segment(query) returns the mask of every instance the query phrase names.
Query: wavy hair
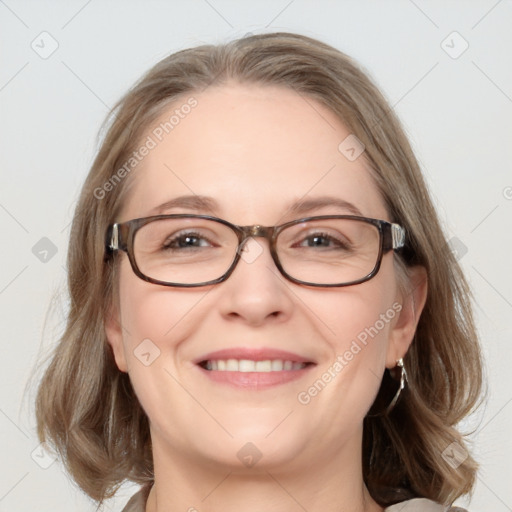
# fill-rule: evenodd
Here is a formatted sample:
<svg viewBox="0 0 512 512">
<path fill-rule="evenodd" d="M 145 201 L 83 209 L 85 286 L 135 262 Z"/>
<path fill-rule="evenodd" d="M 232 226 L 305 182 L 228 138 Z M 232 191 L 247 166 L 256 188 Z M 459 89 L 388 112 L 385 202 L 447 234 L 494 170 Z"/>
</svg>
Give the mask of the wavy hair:
<svg viewBox="0 0 512 512">
<path fill-rule="evenodd" d="M 428 296 L 413 341 L 405 357 L 409 384 L 393 411 L 387 415 L 365 417 L 363 428 L 363 478 L 373 498 L 383 507 L 413 497 L 424 497 L 446 504 L 471 491 L 475 481 L 477 464 L 470 455 L 455 470 L 441 455 L 453 442 L 466 451 L 465 441 L 455 426 L 479 403 L 482 381 L 481 355 L 472 313 L 470 289 L 457 261 L 449 249 L 414 153 L 390 105 L 365 73 L 347 55 L 315 39 L 285 32 L 249 36 L 220 45 L 206 45 L 180 51 L 160 60 L 116 105 L 104 124 L 103 139 L 78 200 L 72 225 L 67 262 L 70 303 L 65 331 L 55 348 L 38 389 L 36 409 L 39 439 L 55 448 L 75 482 L 98 503 L 113 495 L 125 479 L 144 484 L 153 481 L 153 466 L 148 418 L 139 403 L 127 374 L 118 371 L 104 328 L 105 316 L 117 299 L 117 262 L 105 258 L 105 232 L 120 210 L 132 177 L 114 182 L 108 193 L 99 193 L 116 176 L 166 106 L 215 85 L 232 82 L 285 87 L 325 105 L 363 142 L 368 164 L 393 222 L 399 223 L 406 229 L 406 249 L 395 258 L 403 274 L 414 264 L 426 267 L 428 278 Z"/>
</svg>

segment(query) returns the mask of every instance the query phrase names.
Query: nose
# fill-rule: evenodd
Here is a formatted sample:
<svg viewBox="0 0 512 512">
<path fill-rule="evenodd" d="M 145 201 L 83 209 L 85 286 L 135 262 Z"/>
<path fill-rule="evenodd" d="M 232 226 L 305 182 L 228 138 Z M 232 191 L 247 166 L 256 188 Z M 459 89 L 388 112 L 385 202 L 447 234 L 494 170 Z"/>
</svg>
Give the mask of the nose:
<svg viewBox="0 0 512 512">
<path fill-rule="evenodd" d="M 241 322 L 253 326 L 260 326 L 268 322 L 279 323 L 290 317 L 293 309 L 293 295 L 290 288 L 294 284 L 285 282 L 271 256 L 268 241 L 262 238 L 249 238 L 244 245 L 236 268 L 226 281 L 219 284 L 219 295 L 218 306 L 222 315 L 228 320 Z"/>
</svg>

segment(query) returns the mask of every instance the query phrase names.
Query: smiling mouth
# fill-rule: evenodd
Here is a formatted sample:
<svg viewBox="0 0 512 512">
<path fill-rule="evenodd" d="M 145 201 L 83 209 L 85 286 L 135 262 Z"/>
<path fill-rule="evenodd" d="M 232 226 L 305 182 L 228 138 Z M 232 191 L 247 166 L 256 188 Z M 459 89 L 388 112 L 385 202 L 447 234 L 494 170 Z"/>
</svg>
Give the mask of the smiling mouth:
<svg viewBox="0 0 512 512">
<path fill-rule="evenodd" d="M 199 363 L 202 368 L 209 371 L 240 372 L 245 373 L 254 372 L 265 373 L 300 370 L 314 363 L 312 363 L 278 359 L 272 360 L 258 360 L 258 361 L 246 359 L 217 359 L 215 360 L 206 360 Z"/>
</svg>

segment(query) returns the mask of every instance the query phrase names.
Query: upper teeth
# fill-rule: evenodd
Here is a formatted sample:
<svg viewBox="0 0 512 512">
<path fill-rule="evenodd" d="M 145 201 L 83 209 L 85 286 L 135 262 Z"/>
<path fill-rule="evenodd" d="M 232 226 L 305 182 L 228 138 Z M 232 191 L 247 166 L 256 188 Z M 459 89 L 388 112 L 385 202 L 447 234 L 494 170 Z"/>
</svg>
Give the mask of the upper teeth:
<svg viewBox="0 0 512 512">
<path fill-rule="evenodd" d="M 267 372 L 289 370 L 296 370 L 304 368 L 307 364 L 299 362 L 295 362 L 288 360 L 269 360 L 257 361 L 241 359 L 242 360 L 232 359 L 226 360 L 208 360 L 206 363 L 206 369 L 216 371 L 258 372 Z"/>
</svg>

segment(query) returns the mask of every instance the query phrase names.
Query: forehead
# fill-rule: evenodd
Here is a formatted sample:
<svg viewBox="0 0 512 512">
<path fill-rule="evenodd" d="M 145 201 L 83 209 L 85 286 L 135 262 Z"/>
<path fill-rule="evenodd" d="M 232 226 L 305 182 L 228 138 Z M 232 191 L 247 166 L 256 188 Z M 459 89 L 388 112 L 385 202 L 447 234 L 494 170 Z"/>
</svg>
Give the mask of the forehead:
<svg viewBox="0 0 512 512">
<path fill-rule="evenodd" d="M 352 134 L 334 113 L 317 101 L 289 89 L 271 86 L 231 84 L 211 88 L 184 97 L 167 107 L 146 132 L 141 143 L 150 148 L 141 159 L 131 177 L 133 182 L 122 212 L 123 220 L 150 215 L 155 207 L 177 197 L 195 195 L 212 197 L 219 206 L 215 214 L 239 224 L 272 224 L 281 219 L 284 211 L 291 203 L 322 196 L 334 196 L 353 203 L 367 217 L 387 218 L 384 203 L 371 176 L 363 153 L 358 159 L 349 158 L 338 147 Z"/>
</svg>

